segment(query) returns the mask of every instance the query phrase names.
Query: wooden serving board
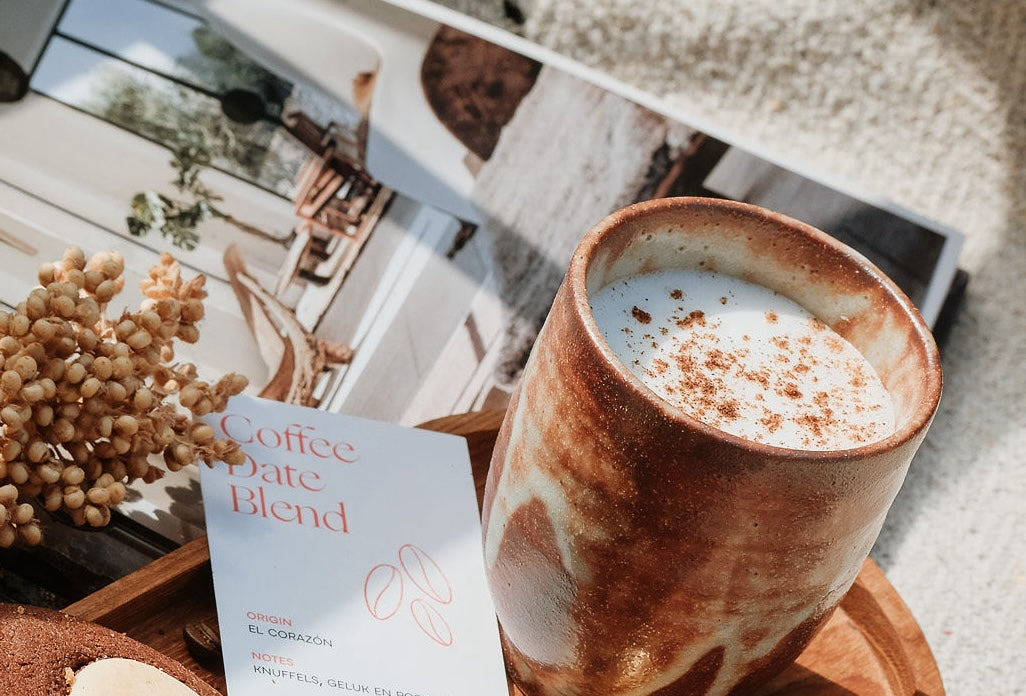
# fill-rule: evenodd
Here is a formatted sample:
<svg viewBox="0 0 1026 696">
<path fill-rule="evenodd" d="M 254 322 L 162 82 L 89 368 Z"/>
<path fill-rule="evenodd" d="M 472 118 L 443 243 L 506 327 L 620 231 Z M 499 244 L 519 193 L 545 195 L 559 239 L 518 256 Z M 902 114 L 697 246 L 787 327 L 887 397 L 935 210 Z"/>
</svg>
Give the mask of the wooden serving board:
<svg viewBox="0 0 1026 696">
<path fill-rule="evenodd" d="M 945 696 L 940 674 L 924 636 L 913 616 L 875 562 L 866 560 L 853 586 L 835 613 L 793 665 L 757 692 L 757 696 Z M 183 663 L 216 688 L 226 694 L 223 666 L 216 660 L 197 661 L 187 648 L 182 634 L 186 625 L 201 621 L 217 627 L 209 554 L 205 537 L 184 546 L 66 608 L 66 612 L 125 633 Z M 467 438 L 479 501 L 482 497 L 489 460 L 503 412 L 498 410 L 450 416 L 423 424 L 422 428 L 461 435 Z M 518 689 L 511 687 L 512 696 L 523 696 Z"/>
</svg>

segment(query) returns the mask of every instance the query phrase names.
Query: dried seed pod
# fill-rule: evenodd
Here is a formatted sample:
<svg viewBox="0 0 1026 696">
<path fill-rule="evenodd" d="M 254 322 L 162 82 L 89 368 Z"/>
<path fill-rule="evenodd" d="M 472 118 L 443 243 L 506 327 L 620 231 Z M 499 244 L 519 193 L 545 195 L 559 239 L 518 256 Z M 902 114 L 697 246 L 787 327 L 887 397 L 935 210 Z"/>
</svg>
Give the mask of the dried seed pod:
<svg viewBox="0 0 1026 696">
<path fill-rule="evenodd" d="M 233 373 L 223 377 L 219 384 L 224 384 L 228 393 L 234 396 L 242 393 L 248 384 L 248 380 L 240 374 Z"/>
<path fill-rule="evenodd" d="M 99 338 L 95 331 L 88 329 L 83 329 L 78 335 L 78 342 L 79 346 L 82 350 L 89 351 L 94 351 L 99 343 Z"/>
<path fill-rule="evenodd" d="M 8 507 L 15 503 L 18 497 L 18 490 L 16 486 L 11 484 L 0 486 L 0 505 Z"/>
<path fill-rule="evenodd" d="M 127 472 L 130 479 L 140 479 L 144 477 L 149 468 L 148 456 L 137 456 L 129 459 L 127 463 Z"/>
<path fill-rule="evenodd" d="M 42 531 L 40 525 L 36 520 L 28 524 L 19 526 L 17 530 L 19 539 L 25 544 L 31 546 L 40 544 L 42 540 Z"/>
<path fill-rule="evenodd" d="M 191 298 L 182 304 L 181 314 L 182 320 L 188 322 L 195 322 L 201 320 L 204 315 L 204 308 L 201 300 L 195 298 Z"/>
<path fill-rule="evenodd" d="M 17 532 L 21 541 L 27 545 L 38 545 L 42 539 L 42 531 L 37 521 L 32 523 L 19 526 Z"/>
<path fill-rule="evenodd" d="M 140 412 L 146 412 L 155 404 L 155 398 L 153 392 L 147 388 L 144 387 L 136 390 L 133 396 L 133 405 L 136 410 Z"/>
<path fill-rule="evenodd" d="M 229 440 L 223 440 L 218 442 L 224 444 L 223 449 L 219 452 L 215 452 L 217 458 L 232 466 L 237 466 L 242 465 L 245 461 L 246 456 L 236 442 Z"/>
<path fill-rule="evenodd" d="M 74 317 L 76 309 L 76 304 L 73 298 L 65 294 L 63 294 L 52 299 L 50 303 L 50 307 L 54 314 L 63 318 L 70 318 Z"/>
<path fill-rule="evenodd" d="M 50 262 L 45 262 L 39 266 L 37 274 L 37 279 L 42 286 L 46 286 L 55 281 L 55 264 Z"/>
<path fill-rule="evenodd" d="M 97 301 L 103 303 L 108 303 L 118 292 L 117 282 L 111 279 L 107 279 L 100 283 L 94 292 L 94 295 Z"/>
<path fill-rule="evenodd" d="M 109 493 L 107 488 L 99 487 L 92 487 L 86 494 L 86 499 L 92 504 L 98 506 L 105 506 L 109 501 Z"/>
<path fill-rule="evenodd" d="M 20 374 L 16 371 L 12 369 L 7 369 L 0 376 L 0 387 L 4 391 L 12 394 L 18 392 L 21 388 L 23 382 Z"/>
<path fill-rule="evenodd" d="M 81 270 L 85 268 L 86 264 L 86 260 L 84 251 L 78 247 L 73 246 L 66 248 L 62 256 L 62 262 L 69 269 Z"/>
<path fill-rule="evenodd" d="M 19 430 L 23 424 L 23 420 L 19 409 L 12 406 L 5 406 L 0 411 L 0 419 L 7 427 L 9 435 L 13 431 Z"/>
<path fill-rule="evenodd" d="M 34 420 L 36 425 L 42 427 L 46 427 L 52 424 L 55 416 L 54 408 L 47 404 L 44 404 L 36 409 L 34 413 Z"/>
<path fill-rule="evenodd" d="M 101 272 L 94 269 L 85 271 L 83 288 L 88 292 L 95 292 L 96 288 L 106 279 L 105 275 Z"/>
<path fill-rule="evenodd" d="M 190 384 L 183 387 L 179 393 L 179 401 L 182 406 L 186 408 L 190 408 L 196 404 L 203 396 L 203 392 L 201 388 L 198 384 Z"/>
<path fill-rule="evenodd" d="M 67 368 L 67 364 L 64 359 L 56 358 L 52 358 L 46 362 L 41 373 L 42 377 L 47 378 L 55 382 L 63 379 Z"/>
<path fill-rule="evenodd" d="M 81 408 L 84 413 L 95 417 L 106 413 L 110 410 L 110 406 L 106 399 L 104 399 L 102 395 L 98 394 L 86 399 L 81 402 Z"/>
<path fill-rule="evenodd" d="M 151 333 L 143 329 L 139 329 L 127 337 L 126 342 L 130 347 L 137 351 L 145 349 L 152 343 L 153 337 Z"/>
<path fill-rule="evenodd" d="M 91 367 L 91 371 L 96 379 L 102 382 L 111 379 L 113 372 L 113 364 L 109 357 L 101 356 L 94 360 Z"/>
<path fill-rule="evenodd" d="M 197 423 L 192 426 L 191 431 L 192 440 L 198 445 L 209 445 L 214 441 L 215 433 L 212 427 L 204 423 Z"/>
<path fill-rule="evenodd" d="M 71 456 L 71 460 L 77 464 L 82 464 L 88 461 L 89 457 L 92 455 L 88 444 L 84 442 L 70 442 L 62 445 L 68 452 Z"/>
<path fill-rule="evenodd" d="M 72 384 L 77 384 L 86 378 L 87 372 L 86 367 L 79 362 L 75 362 L 67 366 L 65 373 L 65 377 L 66 381 Z"/>
<path fill-rule="evenodd" d="M 34 510 L 31 504 L 27 503 L 22 503 L 14 509 L 11 519 L 14 523 L 19 525 L 24 524 L 28 524 L 34 517 Z"/>
<path fill-rule="evenodd" d="M 125 401 L 128 397 L 128 390 L 120 382 L 112 381 L 107 382 L 107 397 L 111 402 L 118 403 Z"/>
<path fill-rule="evenodd" d="M 30 474 L 30 468 L 22 461 L 7 462 L 7 479 L 17 486 L 22 486 L 29 482 Z"/>
<path fill-rule="evenodd" d="M 101 437 L 110 437 L 113 431 L 115 419 L 110 415 L 103 415 L 98 421 L 96 425 L 96 432 Z"/>
<path fill-rule="evenodd" d="M 10 440 L 3 443 L 2 447 L 0 447 L 0 458 L 2 458 L 5 463 L 12 461 L 19 457 L 22 451 L 22 444 L 14 440 Z"/>
<path fill-rule="evenodd" d="M 63 444 L 72 441 L 75 437 L 75 427 L 73 422 L 65 418 L 58 418 L 51 427 L 50 432 L 55 443 Z"/>
<path fill-rule="evenodd" d="M 111 506 L 116 505 L 123 501 L 127 494 L 127 490 L 122 482 L 116 481 L 109 485 L 106 489 L 109 495 L 109 502 Z"/>
<path fill-rule="evenodd" d="M 118 435 L 113 435 L 110 439 L 110 443 L 112 444 L 117 455 L 122 455 L 128 453 L 132 448 L 132 443 L 129 438 Z"/>
<path fill-rule="evenodd" d="M 21 342 L 9 333 L 0 338 L 0 350 L 6 357 L 14 354 L 21 349 Z M 9 328 L 5 330 L 9 332 Z"/>
<path fill-rule="evenodd" d="M 26 336 L 32 324 L 27 316 L 19 313 L 14 316 L 10 321 L 9 330 L 10 335 L 16 337 Z"/>
<path fill-rule="evenodd" d="M 43 388 L 43 399 L 52 400 L 57 394 L 57 386 L 55 381 L 51 378 L 43 376 L 38 380 L 38 384 Z"/>
<path fill-rule="evenodd" d="M 38 371 L 38 366 L 36 360 L 30 355 L 26 353 L 17 357 L 11 366 L 12 369 L 16 371 L 23 381 L 34 378 Z"/>
<path fill-rule="evenodd" d="M 132 375 L 135 368 L 133 361 L 129 358 L 124 356 L 116 356 L 112 362 L 112 374 L 114 378 L 121 380 Z"/>
<path fill-rule="evenodd" d="M 53 339 L 57 334 L 57 326 L 53 323 L 44 319 L 38 318 L 33 323 L 31 327 L 32 334 L 40 341 L 48 341 Z"/>
<path fill-rule="evenodd" d="M 85 519 L 87 524 L 93 527 L 102 527 L 109 523 L 110 516 L 110 512 L 108 508 L 104 506 L 99 506 L 88 504 L 84 505 L 85 515 Z"/>
<path fill-rule="evenodd" d="M 58 463 L 51 461 L 39 466 L 36 471 L 44 484 L 55 484 L 60 480 L 62 469 Z"/>
<path fill-rule="evenodd" d="M 74 523 L 101 527 L 110 521 L 110 507 L 124 501 L 127 482 L 156 480 L 164 472 L 149 462 L 150 455 L 164 453 L 166 468 L 175 470 L 200 460 L 210 463 L 217 457 L 237 464 L 243 456 L 237 444 L 229 440 L 218 441 L 212 428 L 192 421 L 192 417 L 224 409 L 229 397 L 245 389 L 246 379 L 232 374 L 211 385 L 198 381 L 195 365 L 174 363 L 174 339 L 195 342 L 200 337 L 195 323 L 204 317 L 205 277 L 183 280 L 180 267 L 165 253 L 140 286 L 146 298 L 138 311 L 125 311 L 112 320 L 103 314 L 124 283 L 124 261 L 118 252 L 95 254 L 88 262 L 82 250 L 71 247 L 57 263 L 42 264 L 37 273 L 41 286 L 32 290 L 15 311 L 0 313 L 0 548 L 16 543 L 39 543 L 42 529 L 32 515 L 31 500 L 51 511 L 65 510 Z M 168 398 L 179 391 L 179 402 L 192 413 L 182 414 Z"/>
<path fill-rule="evenodd" d="M 195 326 L 189 325 L 181 325 L 176 334 L 179 339 L 187 343 L 196 343 L 199 339 L 199 331 Z"/>
<path fill-rule="evenodd" d="M 85 492 L 78 486 L 68 486 L 64 488 L 63 497 L 63 505 L 68 510 L 74 510 L 80 508 L 85 504 L 86 496 Z"/>
<path fill-rule="evenodd" d="M 86 399 L 96 395 L 100 391 L 102 384 L 100 380 L 95 377 L 89 377 L 83 381 L 79 389 L 81 396 Z"/>
<path fill-rule="evenodd" d="M 43 500 L 44 508 L 50 512 L 55 512 L 61 509 L 64 502 L 64 497 L 61 487 L 57 485 L 52 485 L 44 489 L 43 496 Z"/>
<path fill-rule="evenodd" d="M 50 452 L 49 445 L 45 442 L 39 439 L 31 441 L 26 451 L 26 455 L 30 462 L 38 463 L 47 459 Z"/>
<path fill-rule="evenodd" d="M 37 381 L 23 386 L 20 391 L 20 395 L 23 400 L 30 403 L 41 401 L 45 396 L 44 386 Z"/>
<path fill-rule="evenodd" d="M 85 473 L 83 469 L 76 465 L 66 466 L 61 473 L 61 479 L 65 484 L 74 485 L 80 484 L 84 481 Z"/>
</svg>

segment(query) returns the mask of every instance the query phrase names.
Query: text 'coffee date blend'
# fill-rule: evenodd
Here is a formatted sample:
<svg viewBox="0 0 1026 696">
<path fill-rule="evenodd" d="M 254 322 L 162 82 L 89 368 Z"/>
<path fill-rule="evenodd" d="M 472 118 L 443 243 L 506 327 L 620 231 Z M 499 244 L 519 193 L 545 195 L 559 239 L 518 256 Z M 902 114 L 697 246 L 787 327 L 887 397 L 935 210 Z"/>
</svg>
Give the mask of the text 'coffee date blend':
<svg viewBox="0 0 1026 696">
<path fill-rule="evenodd" d="M 229 477 L 241 480 L 230 484 L 230 499 L 232 513 L 259 517 L 281 523 L 311 527 L 335 533 L 349 534 L 349 526 L 344 501 L 332 502 L 322 506 L 293 500 L 285 497 L 290 490 L 307 497 L 324 492 L 326 484 L 320 472 L 309 466 L 313 461 L 349 465 L 359 461 L 359 455 L 352 443 L 321 437 L 313 426 L 294 423 L 282 428 L 255 425 L 247 416 L 230 413 L 219 419 L 220 431 L 246 446 L 243 463 L 228 466 Z M 257 462 L 250 450 L 257 447 L 275 451 L 284 451 L 297 458 L 298 463 Z"/>
<path fill-rule="evenodd" d="M 246 515 L 253 515 L 281 522 L 309 526 L 347 535 L 349 531 L 344 502 L 338 501 L 336 509 L 318 509 L 311 505 L 303 505 L 283 500 L 269 499 L 263 485 L 253 488 L 232 484 L 230 488 L 232 508 L 233 512 Z"/>
</svg>

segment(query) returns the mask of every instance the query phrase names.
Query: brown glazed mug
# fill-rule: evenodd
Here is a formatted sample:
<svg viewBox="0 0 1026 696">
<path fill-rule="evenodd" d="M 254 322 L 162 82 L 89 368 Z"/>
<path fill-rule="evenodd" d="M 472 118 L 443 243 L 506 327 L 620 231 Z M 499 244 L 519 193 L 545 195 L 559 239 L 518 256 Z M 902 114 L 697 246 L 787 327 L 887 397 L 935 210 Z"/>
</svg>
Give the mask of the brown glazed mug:
<svg viewBox="0 0 1026 696">
<path fill-rule="evenodd" d="M 848 590 L 870 550 L 937 408 L 942 382 L 938 351 L 928 328 L 906 296 L 863 256 L 808 225 L 751 205 L 713 199 L 679 198 L 644 202 L 612 214 L 594 227 L 579 245 L 514 394 L 495 447 L 485 493 L 483 516 L 486 565 L 511 678 L 526 694 L 741 694 L 768 680 L 796 658 Z M 845 450 L 804 451 L 754 443 L 701 423 L 655 395 L 615 357 L 590 313 L 589 296 L 619 278 L 665 269 L 702 269 L 722 272 L 770 288 L 797 302 L 853 344 L 876 370 L 893 401 L 897 430 L 883 440 Z"/>
</svg>

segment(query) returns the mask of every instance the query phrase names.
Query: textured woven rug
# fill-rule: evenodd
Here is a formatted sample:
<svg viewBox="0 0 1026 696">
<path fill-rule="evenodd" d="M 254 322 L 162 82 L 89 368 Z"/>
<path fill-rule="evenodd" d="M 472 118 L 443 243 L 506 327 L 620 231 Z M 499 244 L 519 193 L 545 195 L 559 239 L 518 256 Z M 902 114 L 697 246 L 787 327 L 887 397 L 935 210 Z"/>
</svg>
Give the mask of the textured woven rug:
<svg viewBox="0 0 1026 696">
<path fill-rule="evenodd" d="M 780 161 L 859 192 L 893 203 L 966 234 L 961 266 L 971 274 L 967 293 L 944 349 L 945 397 L 932 429 L 893 508 L 873 554 L 916 615 L 935 653 L 949 695 L 1026 694 L 1026 663 L 1019 657 L 1026 638 L 1026 388 L 1021 344 L 1026 336 L 1026 3 L 1019 1 L 883 0 L 703 0 L 444 0 L 441 4 L 502 27 L 658 97 L 672 111 L 699 126 L 711 124 L 741 145 L 753 145 Z"/>
</svg>

